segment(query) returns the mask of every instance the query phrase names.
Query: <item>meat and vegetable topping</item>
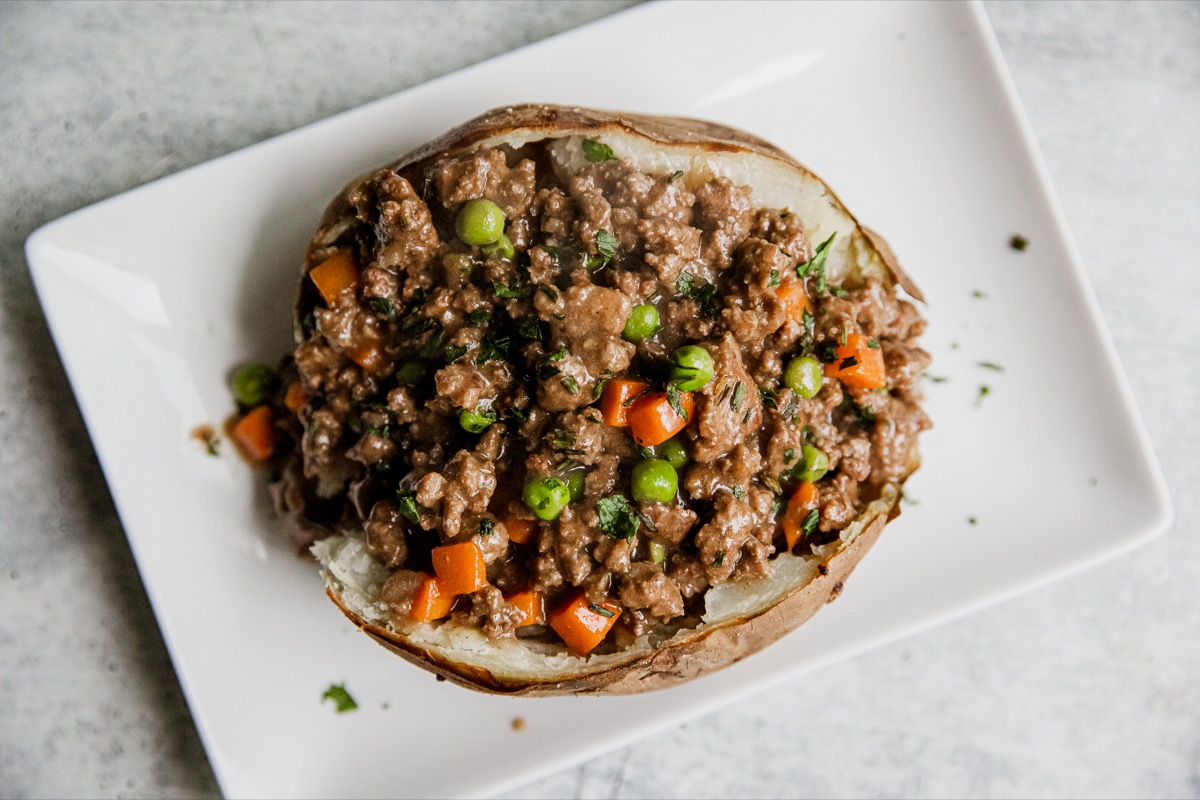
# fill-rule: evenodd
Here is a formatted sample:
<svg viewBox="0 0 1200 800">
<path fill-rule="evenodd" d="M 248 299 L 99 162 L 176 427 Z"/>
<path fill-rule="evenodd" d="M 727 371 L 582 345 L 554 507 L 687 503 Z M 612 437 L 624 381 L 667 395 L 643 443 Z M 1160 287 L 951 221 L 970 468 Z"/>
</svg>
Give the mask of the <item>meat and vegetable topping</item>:
<svg viewBox="0 0 1200 800">
<path fill-rule="evenodd" d="M 379 169 L 348 189 L 342 214 L 325 225 L 312 243 L 301 299 L 301 341 L 257 420 L 244 424 L 253 455 L 280 463 L 273 495 L 298 547 L 335 532 L 353 534 L 391 572 L 381 592 L 394 618 L 429 622 L 449 617 L 495 638 L 517 636 L 565 643 L 576 654 L 620 649 L 645 632 L 697 625 L 708 586 L 765 575 L 779 552 L 810 553 L 833 540 L 887 485 L 908 475 L 914 437 L 929 424 L 920 410 L 918 380 L 929 358 L 914 342 L 925 325 L 914 307 L 874 278 L 857 287 L 832 285 L 824 261 L 835 236 L 810 242 L 803 221 L 786 209 L 758 208 L 752 190 L 720 177 L 702 181 L 640 172 L 597 141 L 582 140 L 583 166 L 570 174 L 555 168 L 543 143 L 477 150 L 401 170 Z M 254 389 L 270 382 L 259 373 L 244 379 Z M 263 437 L 273 421 L 280 438 Z"/>
</svg>

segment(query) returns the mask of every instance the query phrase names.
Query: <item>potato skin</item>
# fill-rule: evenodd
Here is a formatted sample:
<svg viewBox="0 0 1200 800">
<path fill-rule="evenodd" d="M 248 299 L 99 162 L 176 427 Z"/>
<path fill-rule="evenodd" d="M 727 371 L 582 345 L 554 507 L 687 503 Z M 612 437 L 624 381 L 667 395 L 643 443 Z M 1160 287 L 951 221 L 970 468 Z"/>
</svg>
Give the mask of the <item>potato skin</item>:
<svg viewBox="0 0 1200 800">
<path fill-rule="evenodd" d="M 599 671 L 543 680 L 508 680 L 465 660 L 453 660 L 413 642 L 410 638 L 367 622 L 343 604 L 332 581 L 326 590 L 330 598 L 361 631 L 405 660 L 472 690 L 515 696 L 551 696 L 571 694 L 633 694 L 666 688 L 734 664 L 792 631 L 841 593 L 845 580 L 878 539 L 886 525 L 900 514 L 899 500 L 902 481 L 895 486 L 894 500 L 846 547 L 827 561 L 813 580 L 784 590 L 773 604 L 746 616 L 703 624 L 688 635 L 676 637 L 649 655 Z M 686 148 L 718 158 L 723 154 L 752 153 L 778 161 L 781 167 L 820 180 L 790 155 L 754 135 L 709 121 L 536 104 L 497 108 L 465 123 L 400 158 L 390 166 L 398 172 L 416 170 L 435 159 L 507 137 L 525 139 L 571 135 L 599 135 L 609 132 L 635 136 L 667 146 Z M 924 299 L 917 285 L 903 272 L 889 246 L 877 233 L 862 226 L 846 212 L 895 281 L 915 299 Z M 346 198 L 358 177 L 329 205 L 321 222 L 321 231 L 332 228 L 353 212 Z M 918 467 L 920 461 L 914 447 L 905 479 Z M 307 311 L 302 294 L 297 306 L 297 320 Z M 837 197 L 822 183 L 835 202 Z"/>
</svg>

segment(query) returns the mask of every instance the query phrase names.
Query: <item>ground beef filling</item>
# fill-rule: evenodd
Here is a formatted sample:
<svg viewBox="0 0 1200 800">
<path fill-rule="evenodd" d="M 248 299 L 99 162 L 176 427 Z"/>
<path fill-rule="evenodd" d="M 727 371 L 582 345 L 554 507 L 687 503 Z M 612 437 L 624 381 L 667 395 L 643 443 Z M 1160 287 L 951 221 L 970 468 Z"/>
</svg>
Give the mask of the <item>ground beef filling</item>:
<svg viewBox="0 0 1200 800">
<path fill-rule="evenodd" d="M 914 437 L 929 424 L 918 406 L 918 381 L 930 358 L 914 344 L 925 324 L 913 306 L 876 281 L 845 289 L 796 271 L 815 255 L 801 220 L 785 210 L 756 210 L 752 190 L 721 178 L 690 186 L 677 175 L 647 175 L 621 160 L 599 160 L 563 181 L 537 143 L 513 152 L 486 148 L 409 171 L 380 170 L 361 179 L 346 195 L 345 215 L 324 226 L 313 243 L 309 265 L 348 263 L 341 291 L 315 272 L 302 288 L 303 336 L 284 375 L 297 385 L 284 426 L 296 443 L 273 494 L 299 545 L 338 531 L 358 536 L 391 572 L 382 596 L 397 617 L 413 616 L 437 548 L 471 542 L 483 564 L 478 587 L 455 600 L 447 616 L 497 637 L 557 637 L 552 629 L 531 622 L 514 598 L 534 591 L 551 610 L 582 595 L 591 608 L 617 608 L 616 624 L 599 651 L 618 649 L 652 628 L 696 624 L 708 586 L 769 574 L 773 556 L 789 547 L 783 520 L 802 481 L 804 448 L 820 450 L 829 464 L 813 484 L 795 552 L 831 542 L 887 484 L 908 474 Z M 639 379 L 647 392 L 667 391 L 674 351 L 695 344 L 712 357 L 712 379 L 686 397 L 693 409 L 675 438 L 677 495 L 637 501 L 630 477 L 638 462 L 663 451 L 641 446 L 601 410 L 608 382 Z M 883 354 L 887 385 L 859 389 L 830 374 L 808 399 L 788 388 L 784 373 L 791 359 L 806 355 L 840 366 L 836 350 L 856 336 Z M 507 247 L 467 245 L 456 232 L 456 220 L 467 202 L 488 199 L 503 212 Z M 540 519 L 522 498 L 523 486 L 547 477 L 567 484 L 571 497 L 553 519 Z M 634 307 L 654 306 L 658 331 L 634 342 L 623 333 Z M 797 281 L 805 311 L 796 315 Z"/>
</svg>

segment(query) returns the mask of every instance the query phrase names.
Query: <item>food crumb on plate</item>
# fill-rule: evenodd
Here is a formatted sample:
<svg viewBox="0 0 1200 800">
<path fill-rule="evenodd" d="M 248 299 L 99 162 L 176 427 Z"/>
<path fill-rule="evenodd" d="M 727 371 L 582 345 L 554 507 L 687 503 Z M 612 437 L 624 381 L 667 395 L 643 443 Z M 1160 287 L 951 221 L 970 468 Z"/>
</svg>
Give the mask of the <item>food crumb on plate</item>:
<svg viewBox="0 0 1200 800">
<path fill-rule="evenodd" d="M 511 727 L 513 731 L 518 732 L 523 731 L 526 727 L 526 720 L 522 717 L 514 717 L 511 722 Z"/>
<path fill-rule="evenodd" d="M 1009 244 L 1012 249 L 1022 252 L 1026 251 L 1029 243 L 1026 238 L 1019 234 L 1014 234 L 1010 239 Z"/>
<path fill-rule="evenodd" d="M 218 449 L 220 442 L 215 430 L 212 425 L 205 424 L 198 426 L 192 430 L 190 437 L 204 445 L 207 454 L 214 457 L 219 455 Z"/>
</svg>

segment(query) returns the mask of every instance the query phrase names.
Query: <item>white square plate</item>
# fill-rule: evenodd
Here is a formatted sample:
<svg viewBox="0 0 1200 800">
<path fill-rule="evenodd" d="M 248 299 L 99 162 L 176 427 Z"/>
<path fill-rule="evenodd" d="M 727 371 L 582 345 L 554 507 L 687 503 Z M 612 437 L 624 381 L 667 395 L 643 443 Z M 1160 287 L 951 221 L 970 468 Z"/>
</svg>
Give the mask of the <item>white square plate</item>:
<svg viewBox="0 0 1200 800">
<path fill-rule="evenodd" d="M 657 4 L 626 12 L 123 194 L 47 225 L 31 237 L 26 248 L 37 287 L 203 740 L 223 790 L 230 796 L 419 796 L 491 793 L 697 715 L 806 671 L 953 617 L 1126 550 L 1165 530 L 1171 515 L 1165 489 L 981 7 L 961 4 L 701 4 Z M 842 599 L 774 647 L 721 673 L 669 691 L 632 698 L 509 699 L 472 694 L 405 664 L 355 632 L 325 598 L 313 565 L 297 559 L 281 542 L 260 481 L 228 449 L 212 459 L 188 435 L 198 424 L 220 422 L 232 409 L 224 379 L 231 365 L 249 359 L 272 362 L 290 346 L 290 303 L 304 248 L 324 206 L 345 181 L 491 106 L 527 100 L 703 116 L 740 126 L 779 143 L 825 177 L 859 218 L 885 233 L 929 297 L 931 371 L 949 380 L 930 386 L 928 409 L 937 426 L 922 439 L 925 465 L 907 487 L 914 501 L 860 567 Z M 319 698 L 329 683 L 345 681 L 361 708 L 341 716 Z M 1023 254 L 1007 246 L 1018 231 L 1031 242 Z M 528 725 L 518 734 L 509 725 L 519 715 Z"/>
</svg>

